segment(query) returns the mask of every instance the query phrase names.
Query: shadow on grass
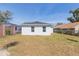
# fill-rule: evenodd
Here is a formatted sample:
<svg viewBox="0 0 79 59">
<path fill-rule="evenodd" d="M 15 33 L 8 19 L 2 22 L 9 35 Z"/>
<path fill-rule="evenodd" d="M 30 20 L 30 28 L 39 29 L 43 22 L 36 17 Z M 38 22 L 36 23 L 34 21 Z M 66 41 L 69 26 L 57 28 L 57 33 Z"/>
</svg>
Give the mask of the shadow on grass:
<svg viewBox="0 0 79 59">
<path fill-rule="evenodd" d="M 14 42 L 9 43 L 4 46 L 3 49 L 8 49 L 10 47 L 16 46 L 19 42 L 14 41 Z"/>
<path fill-rule="evenodd" d="M 66 39 L 73 42 L 79 42 L 79 41 L 68 38 Z"/>
</svg>

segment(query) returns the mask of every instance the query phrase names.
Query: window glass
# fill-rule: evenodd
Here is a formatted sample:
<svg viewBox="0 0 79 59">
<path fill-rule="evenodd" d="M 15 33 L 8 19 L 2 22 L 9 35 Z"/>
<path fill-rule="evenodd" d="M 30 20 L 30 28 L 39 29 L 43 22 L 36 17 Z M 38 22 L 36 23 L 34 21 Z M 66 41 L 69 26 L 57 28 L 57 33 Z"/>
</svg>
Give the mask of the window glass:
<svg viewBox="0 0 79 59">
<path fill-rule="evenodd" d="M 32 25 L 31 30 L 31 32 L 34 32 L 34 27 Z"/>
<path fill-rule="evenodd" d="M 44 25 L 43 30 L 43 32 L 46 32 L 46 27 Z"/>
</svg>

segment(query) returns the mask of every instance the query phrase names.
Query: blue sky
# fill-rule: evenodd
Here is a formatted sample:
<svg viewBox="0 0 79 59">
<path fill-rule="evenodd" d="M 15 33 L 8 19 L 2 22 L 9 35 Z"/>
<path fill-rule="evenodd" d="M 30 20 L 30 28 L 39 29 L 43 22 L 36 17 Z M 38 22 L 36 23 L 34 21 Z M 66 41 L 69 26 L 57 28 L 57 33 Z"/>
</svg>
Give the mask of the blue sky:
<svg viewBox="0 0 79 59">
<path fill-rule="evenodd" d="M 67 23 L 70 21 L 67 21 L 67 18 L 70 16 L 69 11 L 71 10 L 75 10 L 73 9 L 79 8 L 79 4 L 75 3 L 77 4 L 72 4 L 74 3 L 70 4 L 72 3 L 69 4 L 65 3 L 66 4 L 62 3 L 57 4 L 59 3 L 53 3 L 49 4 L 51 3 L 47 4 L 43 3 L 44 4 L 41 3 L 37 4 L 39 3 L 35 4 L 34 3 L 30 4 L 26 4 L 28 3 L 24 4 L 18 3 L 20 4 L 16 3 L 16 4 L 11 3 L 13 4 L 9 3 L 11 4 L 7 3 L 9 4 L 0 4 L 0 10 L 7 10 L 11 11 L 13 15 L 11 16 L 13 17 L 11 21 L 13 23 L 18 24 L 22 24 L 24 22 L 35 21 L 39 21 L 51 23 L 55 23 L 60 22 Z"/>
</svg>

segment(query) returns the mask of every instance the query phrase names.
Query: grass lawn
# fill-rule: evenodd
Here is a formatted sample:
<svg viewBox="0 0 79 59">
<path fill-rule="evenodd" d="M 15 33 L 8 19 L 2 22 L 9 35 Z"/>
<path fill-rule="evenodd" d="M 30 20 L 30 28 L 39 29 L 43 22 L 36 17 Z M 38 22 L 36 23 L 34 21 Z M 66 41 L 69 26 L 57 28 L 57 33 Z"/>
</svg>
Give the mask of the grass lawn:
<svg viewBox="0 0 79 59">
<path fill-rule="evenodd" d="M 14 42 L 15 41 L 19 43 L 15 46 L 9 47 L 8 50 L 9 51 L 11 55 L 17 55 L 21 56 L 25 55 L 23 56 L 28 55 L 33 56 L 31 55 L 35 56 L 33 55 L 40 56 L 47 56 L 62 55 L 69 55 L 67 56 L 72 55 L 79 55 L 79 37 L 78 36 L 74 36 L 62 34 L 53 33 L 55 34 L 53 34 L 50 36 L 23 36 L 19 34 L 15 35 L 8 36 L 0 38 L 0 47 L 2 47 L 11 42 Z M 75 40 L 77 41 L 74 41 Z"/>
</svg>

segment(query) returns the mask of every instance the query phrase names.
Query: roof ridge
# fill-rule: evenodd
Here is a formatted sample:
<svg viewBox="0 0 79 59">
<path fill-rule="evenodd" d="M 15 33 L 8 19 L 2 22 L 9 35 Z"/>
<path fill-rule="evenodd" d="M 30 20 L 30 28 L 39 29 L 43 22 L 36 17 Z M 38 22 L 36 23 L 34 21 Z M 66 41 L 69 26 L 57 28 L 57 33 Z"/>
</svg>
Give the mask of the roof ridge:
<svg viewBox="0 0 79 59">
<path fill-rule="evenodd" d="M 25 22 L 22 24 L 49 24 L 49 23 L 37 21 L 32 21 L 34 22 Z"/>
</svg>

